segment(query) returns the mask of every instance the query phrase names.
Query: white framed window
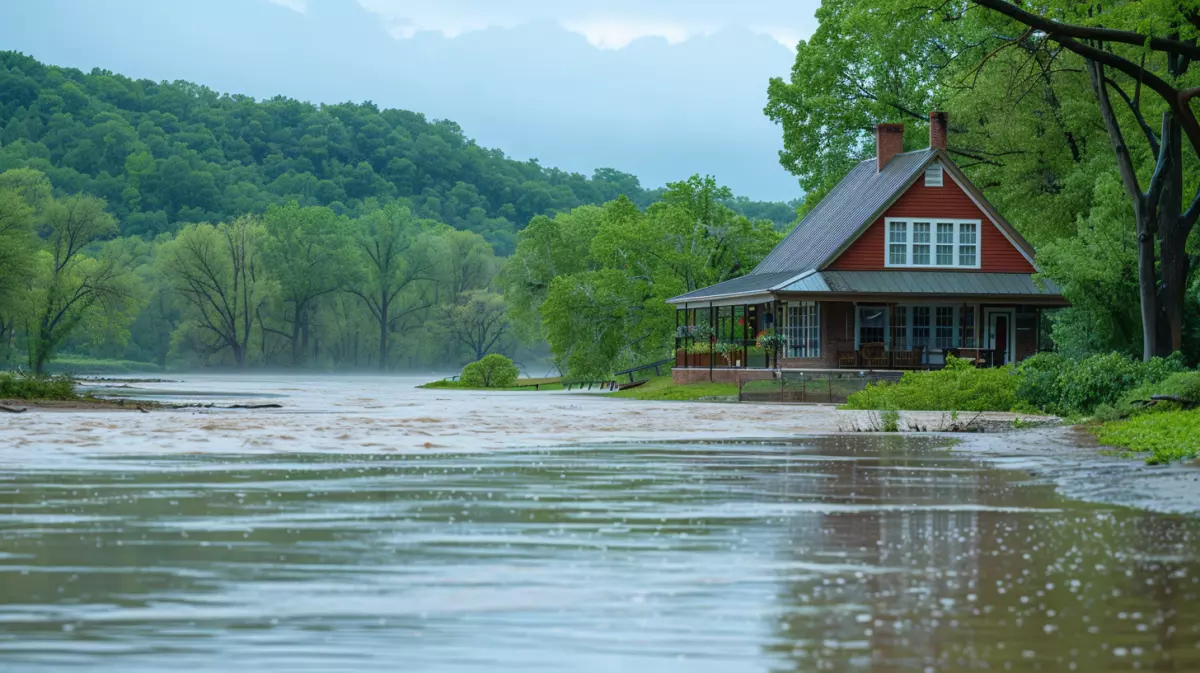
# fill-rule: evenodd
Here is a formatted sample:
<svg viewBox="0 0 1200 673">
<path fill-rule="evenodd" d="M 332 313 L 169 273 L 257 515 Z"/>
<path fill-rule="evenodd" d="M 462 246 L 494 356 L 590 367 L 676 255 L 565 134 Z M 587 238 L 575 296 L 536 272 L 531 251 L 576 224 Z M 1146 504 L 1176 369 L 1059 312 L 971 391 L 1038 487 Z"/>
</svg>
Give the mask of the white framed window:
<svg viewBox="0 0 1200 673">
<path fill-rule="evenodd" d="M 820 331 L 819 306 L 817 302 L 787 302 L 785 315 L 787 320 L 784 333 L 787 339 L 786 357 L 799 358 L 820 358 Z"/>
<path fill-rule="evenodd" d="M 937 306 L 935 317 L 936 322 L 935 327 L 935 348 L 941 350 L 955 347 L 955 309 L 951 306 Z"/>
<path fill-rule="evenodd" d="M 940 164 L 936 163 L 926 167 L 924 174 L 924 185 L 927 187 L 943 187 L 943 169 Z"/>
<path fill-rule="evenodd" d="M 980 269 L 979 233 L 982 225 L 980 220 L 893 218 L 885 218 L 887 237 L 885 255 L 885 266 L 900 268 L 961 268 Z"/>
</svg>

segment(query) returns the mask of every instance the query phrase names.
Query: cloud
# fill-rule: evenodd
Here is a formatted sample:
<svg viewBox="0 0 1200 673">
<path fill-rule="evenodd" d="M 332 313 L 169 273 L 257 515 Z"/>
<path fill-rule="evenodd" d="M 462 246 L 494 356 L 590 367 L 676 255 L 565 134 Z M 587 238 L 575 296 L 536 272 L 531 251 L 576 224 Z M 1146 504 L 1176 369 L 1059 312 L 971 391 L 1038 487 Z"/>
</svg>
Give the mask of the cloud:
<svg viewBox="0 0 1200 673">
<path fill-rule="evenodd" d="M 590 43 L 600 48 L 619 49 L 642 37 L 661 37 L 673 44 L 698 35 L 710 34 L 724 28 L 740 27 L 766 34 L 793 50 L 798 40 L 811 34 L 816 25 L 814 14 L 820 0 L 742 0 L 736 3 L 725 0 L 658 0 L 653 3 L 635 0 L 438 0 L 357 0 L 364 8 L 380 16 L 393 36 L 404 39 L 423 31 L 436 32 L 451 38 L 473 31 L 494 27 L 510 28 L 527 22 L 554 22 L 585 37 Z M 308 0 L 270 0 L 286 6 L 302 5 Z"/>
<path fill-rule="evenodd" d="M 302 14 L 306 13 L 308 9 L 308 4 L 307 0 L 267 0 L 272 3 Z"/>
</svg>

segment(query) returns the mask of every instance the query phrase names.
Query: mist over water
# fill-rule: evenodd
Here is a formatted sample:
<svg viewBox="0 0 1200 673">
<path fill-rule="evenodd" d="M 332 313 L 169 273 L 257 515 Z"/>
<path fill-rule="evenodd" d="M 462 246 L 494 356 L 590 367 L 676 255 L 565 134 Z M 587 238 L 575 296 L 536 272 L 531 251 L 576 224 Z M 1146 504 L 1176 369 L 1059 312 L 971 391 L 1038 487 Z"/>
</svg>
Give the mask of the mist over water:
<svg viewBox="0 0 1200 673">
<path fill-rule="evenodd" d="M 635 433 L 637 413 L 664 423 L 654 404 L 581 397 L 403 391 L 393 380 L 280 382 L 288 407 L 283 412 L 26 415 L 41 430 L 5 458 L 23 465 L 0 476 L 0 656 L 6 670 L 147 670 L 180 669 L 490 671 L 890 671 L 1199 669 L 1200 603 L 1196 601 L 1200 526 L 1194 519 L 1069 502 L 1017 472 L 993 470 L 931 438 L 862 436 L 733 442 L 703 441 L 720 426 L 742 428 L 763 413 L 761 434 L 803 427 L 833 412 L 744 406 L 666 405 L 695 436 L 684 442 L 596 443 Z M 80 420 L 97 423 L 102 445 L 49 450 Z M 229 395 L 265 382 L 214 379 L 178 387 Z M 0 441 L 12 440 L 16 419 L 0 419 Z"/>
</svg>

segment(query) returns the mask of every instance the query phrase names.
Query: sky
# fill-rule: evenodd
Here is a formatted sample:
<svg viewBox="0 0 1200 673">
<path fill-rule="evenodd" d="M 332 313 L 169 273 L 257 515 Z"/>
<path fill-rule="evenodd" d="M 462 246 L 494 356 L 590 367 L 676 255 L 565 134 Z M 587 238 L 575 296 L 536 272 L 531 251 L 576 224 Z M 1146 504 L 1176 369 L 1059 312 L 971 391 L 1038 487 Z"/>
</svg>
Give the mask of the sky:
<svg viewBox="0 0 1200 673">
<path fill-rule="evenodd" d="M 219 91 L 262 97 L 282 95 L 319 103 L 369 100 L 381 106 L 403 108 L 459 123 L 470 138 L 520 160 L 536 158 L 541 164 L 589 174 L 597 167 L 612 167 L 638 176 L 646 187 L 654 187 L 698 173 L 713 175 L 740 195 L 763 200 L 790 200 L 802 195 L 795 179 L 778 165 L 781 131 L 763 115 L 768 78 L 788 75 L 794 59 L 794 44 L 814 31 L 816 0 L 423 0 L 205 0 L 201 3 L 152 0 L 42 0 L 0 3 L 0 49 L 15 49 L 52 64 L 88 69 L 98 67 L 141 79 L 194 81 Z"/>
</svg>

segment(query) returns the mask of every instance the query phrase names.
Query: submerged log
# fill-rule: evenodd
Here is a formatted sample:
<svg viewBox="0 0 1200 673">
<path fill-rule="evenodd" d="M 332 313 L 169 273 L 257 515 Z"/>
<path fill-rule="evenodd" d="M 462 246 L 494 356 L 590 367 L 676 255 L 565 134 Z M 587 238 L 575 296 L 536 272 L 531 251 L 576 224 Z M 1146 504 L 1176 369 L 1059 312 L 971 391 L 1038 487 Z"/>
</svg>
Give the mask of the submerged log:
<svg viewBox="0 0 1200 673">
<path fill-rule="evenodd" d="M 27 411 L 27 408 L 23 408 L 11 407 L 3 405 L 0 405 L 0 411 L 11 413 L 23 413 Z"/>
<path fill-rule="evenodd" d="M 282 408 L 282 405 L 274 403 L 269 403 L 267 404 L 234 405 L 231 405 L 226 408 L 235 409 L 259 409 Z"/>
</svg>

